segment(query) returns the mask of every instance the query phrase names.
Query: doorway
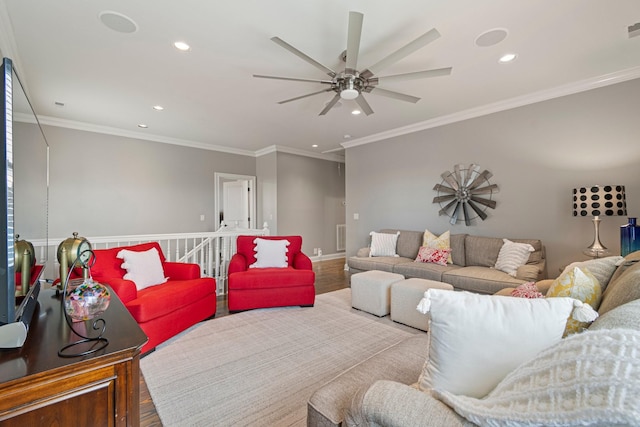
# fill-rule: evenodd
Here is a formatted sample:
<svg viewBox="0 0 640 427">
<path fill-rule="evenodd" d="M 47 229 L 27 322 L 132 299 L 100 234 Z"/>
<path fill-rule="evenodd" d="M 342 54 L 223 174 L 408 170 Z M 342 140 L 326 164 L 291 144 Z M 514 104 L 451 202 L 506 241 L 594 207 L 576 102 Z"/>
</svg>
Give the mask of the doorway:
<svg viewBox="0 0 640 427">
<path fill-rule="evenodd" d="M 215 185 L 215 204 L 214 208 L 215 220 L 215 230 L 219 229 L 222 220 L 228 227 L 256 229 L 256 177 L 254 176 L 220 173 L 214 173 Z"/>
</svg>

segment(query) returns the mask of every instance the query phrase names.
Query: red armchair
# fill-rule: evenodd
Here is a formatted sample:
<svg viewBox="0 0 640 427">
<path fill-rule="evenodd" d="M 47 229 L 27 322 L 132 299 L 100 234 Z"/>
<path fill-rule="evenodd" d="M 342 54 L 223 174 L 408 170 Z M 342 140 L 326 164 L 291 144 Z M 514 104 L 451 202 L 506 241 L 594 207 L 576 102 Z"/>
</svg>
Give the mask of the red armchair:
<svg viewBox="0 0 640 427">
<path fill-rule="evenodd" d="M 315 299 L 315 274 L 312 269 L 312 263 L 308 256 L 301 251 L 302 241 L 301 236 L 237 236 L 237 253 L 232 257 L 228 269 L 228 308 L 230 312 L 261 308 L 288 306 L 313 306 Z M 271 240 L 288 240 L 290 243 L 287 249 L 287 266 L 282 268 L 249 268 L 250 265 L 256 262 L 254 240 L 257 238 Z"/>
<path fill-rule="evenodd" d="M 201 276 L 198 264 L 167 262 L 157 241 L 137 245 L 93 250 L 96 262 L 91 268 L 92 278 L 100 283 L 109 285 L 126 307 L 150 340 L 140 349 L 142 354 L 154 349 L 158 345 L 202 320 L 215 316 L 217 300 L 215 279 Z M 128 272 L 122 268 L 123 260 L 116 257 L 122 249 L 139 252 L 147 251 L 152 248 L 157 248 L 165 275 L 168 279 L 165 283 L 138 290 L 134 282 L 122 278 Z M 73 276 L 80 277 L 75 270 Z"/>
</svg>

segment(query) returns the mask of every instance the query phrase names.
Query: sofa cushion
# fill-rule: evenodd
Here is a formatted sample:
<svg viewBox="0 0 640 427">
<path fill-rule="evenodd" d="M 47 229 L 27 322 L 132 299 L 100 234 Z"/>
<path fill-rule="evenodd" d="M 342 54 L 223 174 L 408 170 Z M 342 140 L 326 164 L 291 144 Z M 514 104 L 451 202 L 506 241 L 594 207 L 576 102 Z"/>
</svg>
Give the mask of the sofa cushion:
<svg viewBox="0 0 640 427">
<path fill-rule="evenodd" d="M 139 291 L 135 300 L 129 302 L 126 306 L 133 317 L 138 323 L 144 323 L 164 316 L 181 308 L 186 307 L 208 297 L 216 292 L 216 284 L 214 278 L 202 278 L 185 281 L 169 281 L 160 286 L 152 286 Z"/>
<path fill-rule="evenodd" d="M 453 264 L 453 262 L 450 253 L 451 246 L 450 245 L 450 231 L 446 231 L 439 236 L 437 236 L 428 230 L 424 230 L 422 246 L 423 247 L 442 250 L 450 250 L 447 259 L 447 263 Z"/>
<path fill-rule="evenodd" d="M 229 290 L 248 289 L 262 289 L 281 288 L 308 285 L 314 285 L 315 273 L 311 270 L 301 270 L 290 267 L 285 268 L 273 268 L 253 269 L 241 272 L 235 272 L 229 276 L 229 281 L 228 286 Z"/>
<path fill-rule="evenodd" d="M 413 259 L 409 259 L 401 257 L 350 257 L 348 260 L 349 267 L 358 270 L 366 271 L 369 270 L 377 270 L 389 272 L 394 272 L 394 268 L 396 265 L 408 263 L 409 264 L 414 264 Z"/>
<path fill-rule="evenodd" d="M 494 294 L 502 289 L 506 287 L 516 287 L 525 282 L 525 280 L 517 279 L 501 271 L 491 268 L 475 266 L 468 266 L 460 268 L 448 270 L 442 274 L 442 281 L 451 284 L 456 288 L 486 294 Z"/>
<path fill-rule="evenodd" d="M 515 277 L 519 266 L 523 266 L 527 263 L 530 253 L 534 251 L 534 248 L 530 245 L 526 243 L 519 243 L 513 242 L 507 239 L 503 239 L 503 244 L 499 251 L 497 260 L 495 266 L 495 268 Z"/>
<path fill-rule="evenodd" d="M 639 330 L 640 332 L 640 299 L 636 299 L 606 312 L 593 322 L 588 330 L 611 329 L 621 328 Z"/>
<path fill-rule="evenodd" d="M 249 265 L 249 268 L 284 268 L 288 266 L 288 261 L 287 254 L 290 243 L 288 240 L 281 239 L 277 240 L 272 240 L 258 238 L 254 239 L 255 247 L 254 249 L 255 253 L 256 262 Z"/>
<path fill-rule="evenodd" d="M 379 232 L 386 233 L 394 233 L 400 232 L 400 234 L 397 241 L 396 252 L 400 257 L 408 258 L 412 260 L 416 258 L 419 248 L 422 244 L 423 234 L 422 232 L 405 230 L 388 229 L 384 229 Z"/>
<path fill-rule="evenodd" d="M 419 251 L 418 255 L 415 262 L 432 263 L 447 266 L 451 251 L 450 248 L 440 249 L 430 247 L 422 246 Z"/>
<path fill-rule="evenodd" d="M 626 303 L 640 298 L 640 262 L 636 262 L 628 266 L 622 265 L 617 269 L 625 268 L 624 272 L 618 275 L 615 273 L 603 295 L 602 301 L 598 311 L 602 315 L 611 310 Z"/>
<path fill-rule="evenodd" d="M 154 247 L 145 251 L 134 251 L 123 249 L 117 253 L 116 257 L 122 260 L 122 266 L 127 272 L 123 278 L 134 282 L 138 291 L 148 287 L 165 283 L 168 279 L 165 275 L 160 256 L 157 249 Z"/>
<path fill-rule="evenodd" d="M 466 266 L 495 267 L 499 252 L 503 244 L 503 240 L 500 238 L 496 238 L 477 236 L 467 235 L 465 239 L 465 256 Z"/>
<path fill-rule="evenodd" d="M 428 356 L 419 380 L 420 390 L 438 389 L 478 398 L 485 396 L 511 371 L 524 362 L 532 358 L 539 352 L 560 340 L 564 331 L 567 319 L 574 309 L 574 300 L 570 298 L 550 298 L 530 299 L 482 295 L 466 292 L 453 292 L 430 288 L 418 306 L 420 312 L 429 314 L 430 319 L 429 332 L 430 339 Z"/>
<path fill-rule="evenodd" d="M 574 267 L 573 269 L 564 273 L 554 281 L 546 294 L 546 297 L 570 297 L 576 299 L 588 304 L 597 311 L 600 304 L 602 294 L 600 285 L 597 279 L 585 268 Z M 580 332 L 588 327 L 589 323 L 580 322 L 569 317 L 564 335 Z"/>
<path fill-rule="evenodd" d="M 237 239 L 237 253 L 243 255 L 247 261 L 247 265 L 253 264 L 257 261 L 255 255 L 255 242 L 256 236 L 240 235 Z M 302 244 L 302 237 L 298 235 L 292 236 L 260 236 L 261 239 L 270 240 L 286 240 L 290 242 L 287 253 L 288 266 L 292 266 L 294 257 L 297 253 L 301 252 Z"/>
<path fill-rule="evenodd" d="M 91 273 L 94 278 L 99 278 L 103 277 L 110 278 L 121 278 L 126 274 L 126 270 L 121 267 L 122 263 L 122 260 L 117 258 L 117 254 L 124 249 L 137 252 L 146 251 L 152 248 L 157 248 L 161 261 L 164 264 L 165 258 L 161 248 L 158 242 L 148 242 L 134 245 L 104 249 L 94 249 L 95 259 L 95 263 L 91 268 Z"/>
<path fill-rule="evenodd" d="M 409 278 L 417 278 L 431 280 L 442 281 L 443 273 L 462 268 L 458 266 L 449 264 L 445 265 L 440 265 L 432 263 L 423 263 L 411 262 L 409 263 L 399 263 L 395 265 L 393 271 Z"/>
<path fill-rule="evenodd" d="M 397 240 L 401 232 L 393 233 L 380 233 L 372 231 L 370 232 L 371 240 L 369 257 L 386 256 L 398 256 L 396 252 Z"/>
<path fill-rule="evenodd" d="M 451 254 L 452 260 L 455 265 L 462 266 L 466 266 L 465 246 L 465 241 L 467 234 L 451 234 L 450 236 Z"/>
<path fill-rule="evenodd" d="M 640 412 L 640 360 L 637 356 L 637 350 L 640 346 L 640 332 L 622 329 L 591 331 L 569 337 L 542 352 L 510 373 L 483 400 L 462 396 L 442 390 L 436 390 L 433 394 L 467 419 L 480 425 L 503 426 L 534 426 L 551 425 L 574 426 L 637 426 Z"/>
<path fill-rule="evenodd" d="M 620 256 L 611 256 L 609 257 L 599 258 L 576 262 L 573 262 L 563 269 L 561 275 L 573 270 L 574 267 L 587 268 L 597 279 L 603 292 L 605 291 L 612 276 L 618 266 L 617 264 L 624 258 Z"/>
</svg>

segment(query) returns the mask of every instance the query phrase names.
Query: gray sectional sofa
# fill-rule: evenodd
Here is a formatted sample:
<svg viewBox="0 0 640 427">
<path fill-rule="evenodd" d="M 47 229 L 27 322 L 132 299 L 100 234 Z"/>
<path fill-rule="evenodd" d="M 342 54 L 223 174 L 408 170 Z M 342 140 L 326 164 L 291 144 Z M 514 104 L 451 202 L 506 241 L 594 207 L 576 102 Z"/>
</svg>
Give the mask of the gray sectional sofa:
<svg viewBox="0 0 640 427">
<path fill-rule="evenodd" d="M 446 266 L 429 263 L 414 262 L 423 241 L 423 231 L 384 229 L 379 232 L 394 234 L 399 231 L 396 250 L 398 257 L 369 257 L 369 247 L 359 249 L 356 255 L 348 258 L 347 263 L 352 274 L 372 270 L 378 270 L 401 274 L 408 278 L 419 278 L 444 282 L 450 284 L 456 289 L 485 294 L 493 294 L 506 287 L 514 287 L 526 282 L 541 280 L 547 277 L 547 272 L 544 245 L 538 239 L 508 239 L 514 242 L 531 244 L 535 251 L 530 254 L 528 263 L 519 268 L 515 277 L 494 268 L 503 242 L 502 238 L 475 236 L 467 234 L 451 234 L 450 240 L 452 263 Z"/>
<path fill-rule="evenodd" d="M 477 425 L 460 416 L 450 407 L 430 394 L 419 390 L 411 385 L 417 382 L 428 354 L 428 334 L 419 333 L 388 348 L 349 369 L 317 390 L 308 401 L 307 426 L 334 427 L 338 426 L 433 427 L 446 427 L 451 426 L 468 427 Z M 625 329 L 640 331 L 640 252 L 628 255 L 625 261 L 614 271 L 604 293 L 599 309 L 600 316 L 586 331 Z M 636 422 L 619 424 L 621 425 L 640 425 L 640 414 Z M 597 425 L 613 425 L 614 423 L 605 422 Z M 638 387 L 636 374 L 633 385 Z M 568 366 L 576 361 L 567 361 Z"/>
</svg>

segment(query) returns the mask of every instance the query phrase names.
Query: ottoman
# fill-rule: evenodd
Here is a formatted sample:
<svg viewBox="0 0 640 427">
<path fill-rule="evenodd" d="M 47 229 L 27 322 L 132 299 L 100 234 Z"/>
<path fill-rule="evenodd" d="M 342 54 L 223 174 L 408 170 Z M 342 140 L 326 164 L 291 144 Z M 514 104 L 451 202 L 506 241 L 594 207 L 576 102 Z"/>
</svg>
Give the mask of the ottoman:
<svg viewBox="0 0 640 427">
<path fill-rule="evenodd" d="M 454 290 L 453 286 L 449 284 L 430 280 L 415 278 L 412 278 L 393 283 L 391 287 L 391 297 L 390 316 L 393 321 L 407 325 L 424 331 L 428 331 L 428 316 L 417 311 L 417 306 L 427 290 L 433 288 L 437 289 Z"/>
<path fill-rule="evenodd" d="M 404 276 L 399 274 L 375 270 L 371 270 L 360 273 L 357 273 L 351 276 L 351 291 L 352 299 L 351 303 L 352 307 L 375 315 L 381 317 L 390 314 L 390 289 L 392 284 L 404 280 Z"/>
</svg>

